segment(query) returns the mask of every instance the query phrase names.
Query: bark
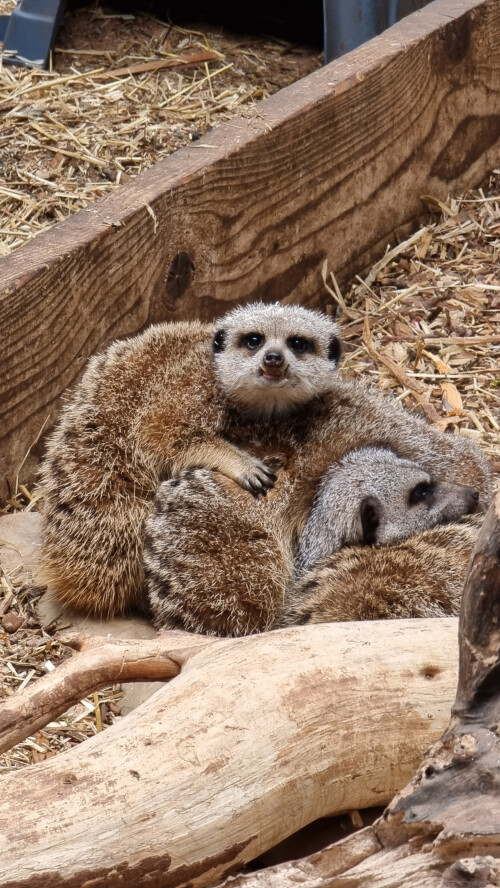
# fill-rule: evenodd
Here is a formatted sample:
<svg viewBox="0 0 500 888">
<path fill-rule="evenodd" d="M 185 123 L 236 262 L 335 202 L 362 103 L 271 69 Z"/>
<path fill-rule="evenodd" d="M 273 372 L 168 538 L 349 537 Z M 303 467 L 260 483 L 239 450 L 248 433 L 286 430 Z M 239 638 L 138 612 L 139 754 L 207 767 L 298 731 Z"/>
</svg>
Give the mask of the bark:
<svg viewBox="0 0 500 888">
<path fill-rule="evenodd" d="M 189 638 L 174 633 L 160 655 L 181 666 L 180 674 L 124 719 L 78 747 L 42 763 L 5 776 L 0 783 L 0 886 L 35 888 L 153 884 L 158 887 L 212 884 L 316 818 L 348 810 L 385 804 L 412 774 L 424 748 L 440 734 L 446 723 L 456 684 L 456 619 L 334 624 L 299 627 L 238 639 L 197 639 L 198 649 L 188 648 Z M 90 656 L 91 646 L 74 655 L 70 672 L 79 673 Z"/>
<path fill-rule="evenodd" d="M 429 753 L 407 789 L 389 807 L 378 830 L 385 844 L 397 845 L 420 835 L 432 840 L 434 851 L 445 860 L 453 861 L 462 854 L 500 853 L 500 540 L 500 492 L 487 515 L 469 566 L 461 609 L 459 635 L 459 675 L 457 693 L 449 726 L 440 740 Z"/>
</svg>

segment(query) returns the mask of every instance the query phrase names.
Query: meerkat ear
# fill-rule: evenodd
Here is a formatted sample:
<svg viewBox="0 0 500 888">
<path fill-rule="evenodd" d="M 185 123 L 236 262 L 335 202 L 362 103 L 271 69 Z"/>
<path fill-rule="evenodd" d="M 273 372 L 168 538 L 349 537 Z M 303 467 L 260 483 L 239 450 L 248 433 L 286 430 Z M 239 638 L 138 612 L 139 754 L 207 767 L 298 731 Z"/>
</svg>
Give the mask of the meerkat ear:
<svg viewBox="0 0 500 888">
<path fill-rule="evenodd" d="M 220 353 L 225 349 L 226 345 L 227 334 L 224 329 L 219 329 L 215 334 L 213 338 L 213 349 L 214 353 Z"/>
<path fill-rule="evenodd" d="M 329 342 L 327 354 L 329 360 L 334 361 L 338 364 L 340 361 L 342 354 L 342 347 L 340 339 L 336 336 L 332 336 Z"/>
<path fill-rule="evenodd" d="M 380 522 L 380 501 L 374 496 L 367 496 L 362 500 L 360 508 L 360 515 L 361 519 L 363 543 L 367 545 L 374 545 L 377 540 L 377 532 Z"/>
</svg>

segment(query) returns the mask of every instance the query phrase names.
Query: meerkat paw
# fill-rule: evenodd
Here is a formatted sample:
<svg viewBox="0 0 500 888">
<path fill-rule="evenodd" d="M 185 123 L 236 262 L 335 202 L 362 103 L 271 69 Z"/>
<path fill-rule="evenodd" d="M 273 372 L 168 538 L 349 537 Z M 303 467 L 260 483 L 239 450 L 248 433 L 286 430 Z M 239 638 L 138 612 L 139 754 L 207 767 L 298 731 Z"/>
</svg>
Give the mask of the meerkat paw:
<svg viewBox="0 0 500 888">
<path fill-rule="evenodd" d="M 240 486 L 250 492 L 255 496 L 266 495 L 269 489 L 273 487 L 277 479 L 276 473 L 270 465 L 257 458 L 249 456 L 242 472 L 235 477 Z"/>
</svg>

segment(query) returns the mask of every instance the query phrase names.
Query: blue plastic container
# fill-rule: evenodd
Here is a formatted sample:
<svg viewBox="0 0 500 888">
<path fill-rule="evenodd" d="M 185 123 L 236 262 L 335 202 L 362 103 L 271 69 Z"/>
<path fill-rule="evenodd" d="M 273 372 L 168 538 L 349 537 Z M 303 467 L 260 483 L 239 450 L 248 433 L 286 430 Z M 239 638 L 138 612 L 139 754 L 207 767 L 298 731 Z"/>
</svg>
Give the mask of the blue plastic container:
<svg viewBox="0 0 500 888">
<path fill-rule="evenodd" d="M 370 39 L 406 15 L 425 6 L 431 0 L 323 0 L 324 16 L 324 41 L 325 63 L 340 56 Z"/>
</svg>

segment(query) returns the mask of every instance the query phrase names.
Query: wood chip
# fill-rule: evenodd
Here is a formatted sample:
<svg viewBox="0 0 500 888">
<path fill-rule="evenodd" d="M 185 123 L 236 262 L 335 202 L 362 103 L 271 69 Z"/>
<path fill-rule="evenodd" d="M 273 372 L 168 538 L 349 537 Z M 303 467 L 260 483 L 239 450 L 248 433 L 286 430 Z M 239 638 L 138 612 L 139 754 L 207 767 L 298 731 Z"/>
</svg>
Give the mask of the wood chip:
<svg viewBox="0 0 500 888">
<path fill-rule="evenodd" d="M 389 388 L 407 407 L 419 406 L 437 426 L 451 433 L 467 435 L 475 439 L 496 466 L 500 460 L 500 314 L 494 300 L 500 286 L 500 200 L 500 173 L 493 171 L 481 188 L 462 195 L 450 195 L 447 200 L 426 200 L 427 205 L 443 213 L 442 217 L 418 231 L 384 256 L 369 272 L 352 284 L 343 297 L 350 314 L 343 324 L 345 347 L 344 371 L 353 377 L 369 378 L 383 388 Z M 365 348 L 359 349 L 361 338 Z"/>
<path fill-rule="evenodd" d="M 443 406 L 448 412 L 453 411 L 459 415 L 463 413 L 463 404 L 462 399 L 458 390 L 454 384 L 450 382 L 442 382 L 440 385 L 443 396 Z"/>
</svg>

